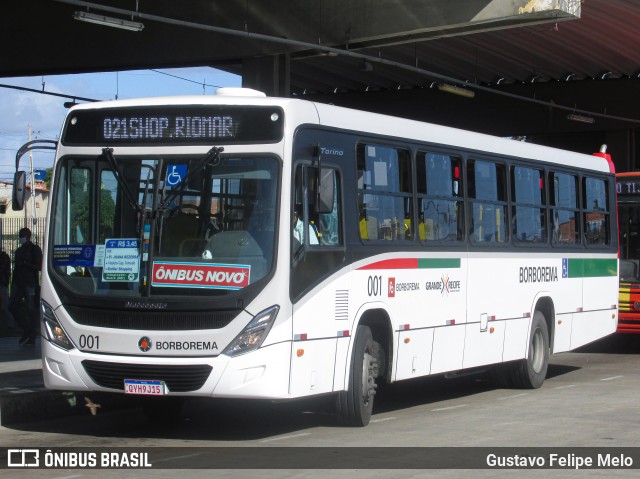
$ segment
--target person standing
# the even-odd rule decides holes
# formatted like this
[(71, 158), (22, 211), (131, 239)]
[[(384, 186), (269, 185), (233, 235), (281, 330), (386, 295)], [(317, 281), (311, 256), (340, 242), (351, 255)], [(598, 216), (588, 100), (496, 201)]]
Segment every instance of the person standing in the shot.
[(4, 324), (0, 326), (0, 332), (10, 333), (15, 327), (14, 319), (9, 309), (9, 303), (8, 290), (11, 274), (11, 260), (8, 254), (2, 249), (0, 252), (0, 307)]
[[(31, 230), (27, 228), (22, 228), (19, 233), (19, 239), (21, 246), (15, 251), (15, 264), (13, 274), (10, 304), (13, 312), (14, 318), (22, 330), (23, 334), (19, 341), (21, 345), (33, 345), (38, 332), (39, 320), (39, 308), (37, 302), (37, 294), (39, 287), (39, 273), (42, 261), (42, 251), (39, 246), (31, 242)], [(25, 308), (20, 307), (24, 300)]]

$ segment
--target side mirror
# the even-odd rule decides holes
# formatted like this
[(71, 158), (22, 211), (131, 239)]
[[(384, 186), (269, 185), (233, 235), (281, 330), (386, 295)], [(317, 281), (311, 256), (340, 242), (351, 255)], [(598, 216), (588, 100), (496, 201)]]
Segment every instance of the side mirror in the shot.
[(17, 171), (14, 176), (13, 188), (12, 193), (12, 209), (15, 211), (19, 211), (23, 209), (25, 200), (26, 174), (24, 171)]
[(332, 212), (334, 208), (335, 182), (335, 174), (334, 169), (324, 168), (319, 171), (318, 192), (318, 198), (317, 211), (321, 214), (328, 214)]

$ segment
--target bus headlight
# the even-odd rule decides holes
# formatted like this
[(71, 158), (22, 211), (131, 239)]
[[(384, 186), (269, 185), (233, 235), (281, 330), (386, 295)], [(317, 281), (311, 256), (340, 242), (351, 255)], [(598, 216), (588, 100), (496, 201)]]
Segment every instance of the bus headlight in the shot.
[(41, 315), (44, 328), (43, 328), (46, 335), (46, 339), (58, 346), (66, 350), (74, 349), (74, 347), (56, 318), (53, 310), (45, 301), (41, 301)]
[(256, 315), (235, 339), (226, 348), (222, 353), (230, 356), (234, 356), (258, 349), (262, 344), (267, 336), (274, 322), (280, 307), (276, 305), (267, 309)]

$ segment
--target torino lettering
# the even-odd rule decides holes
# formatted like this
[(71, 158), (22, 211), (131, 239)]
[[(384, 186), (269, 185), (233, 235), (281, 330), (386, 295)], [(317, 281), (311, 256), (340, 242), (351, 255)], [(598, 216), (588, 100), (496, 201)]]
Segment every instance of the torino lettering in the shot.
[(519, 283), (533, 283), (554, 282), (558, 281), (557, 267), (519, 267)]

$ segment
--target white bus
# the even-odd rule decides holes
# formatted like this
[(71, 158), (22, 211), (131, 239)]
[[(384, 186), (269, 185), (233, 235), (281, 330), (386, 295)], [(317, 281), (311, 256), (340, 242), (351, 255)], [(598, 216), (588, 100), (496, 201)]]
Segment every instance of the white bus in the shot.
[[(534, 389), (544, 382), (550, 353), (572, 350), (617, 330), (618, 250), (614, 171), (609, 160), (429, 124), (294, 99), (268, 98), (256, 91), (220, 89), (216, 95), (114, 101), (79, 105), (69, 111), (57, 145), (42, 274), (41, 299), (44, 379), (48, 389), (115, 392), (149, 396), (149, 412), (160, 406), (176, 412), (185, 396), (284, 400), (324, 394), (335, 395), (339, 420), (346, 425), (366, 425), (370, 420), (377, 384), (491, 366), (505, 384)], [(23, 202), (24, 173), (16, 172), (15, 206)]]

